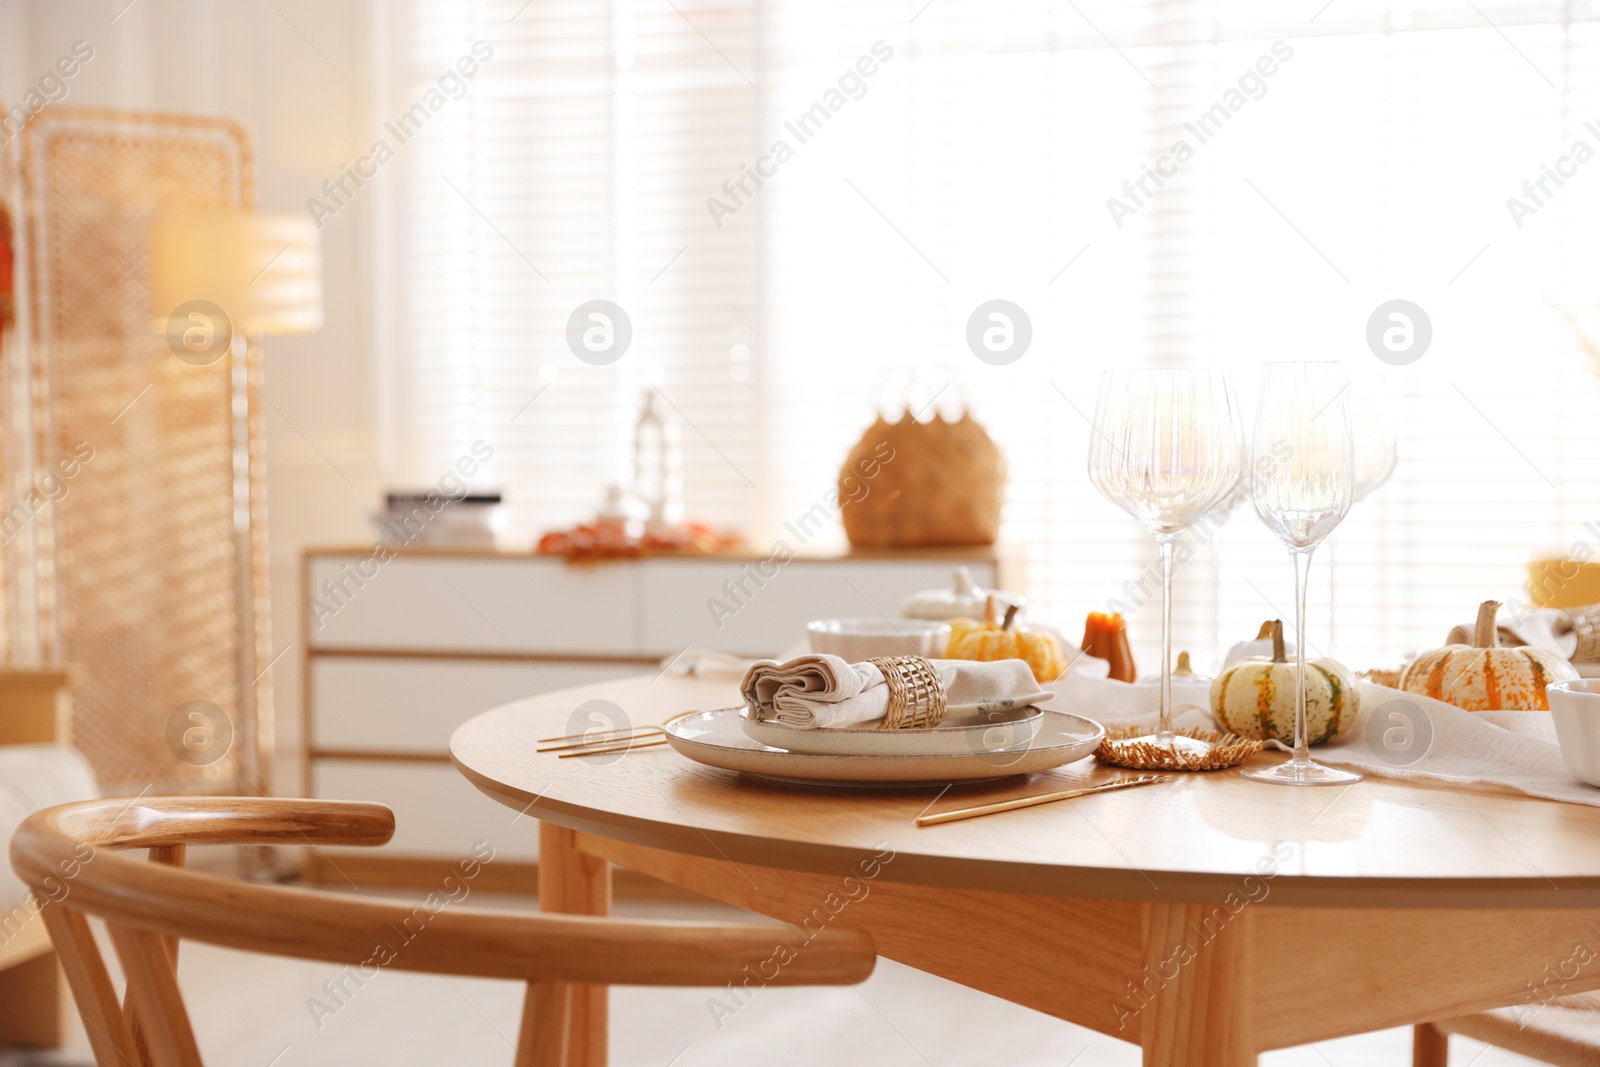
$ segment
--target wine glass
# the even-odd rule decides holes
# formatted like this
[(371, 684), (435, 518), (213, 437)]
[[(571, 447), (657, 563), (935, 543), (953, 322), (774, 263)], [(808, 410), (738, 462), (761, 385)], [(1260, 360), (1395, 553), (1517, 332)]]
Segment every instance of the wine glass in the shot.
[(1360, 502), (1385, 484), (1396, 468), (1398, 455), (1396, 427), (1390, 409), (1378, 391), (1369, 385), (1358, 390), (1352, 389), (1356, 402), (1351, 418), (1354, 443), (1354, 502)]
[(1155, 734), (1137, 739), (1153, 744), (1205, 751), (1206, 743), (1175, 736), (1172, 724), (1171, 669), (1171, 597), (1175, 544), (1181, 534), (1225, 499), (1239, 485), (1243, 461), (1242, 425), (1237, 404), (1221, 371), (1198, 369), (1136, 369), (1109, 371), (1102, 378), (1089, 451), (1089, 477), (1100, 493), (1129, 513), (1156, 538), (1160, 552), (1162, 583), (1162, 639), (1159, 725)]
[(1355, 449), (1346, 397), (1347, 383), (1342, 368), (1336, 363), (1276, 363), (1265, 366), (1251, 452), (1252, 500), (1258, 516), (1289, 549), (1295, 570), (1296, 652), (1296, 708), (1294, 753), (1288, 762), (1264, 769), (1248, 769), (1241, 772), (1251, 779), (1289, 785), (1336, 785), (1361, 781), (1360, 773), (1318, 765), (1309, 758), (1305, 706), (1305, 620), (1308, 572), (1313, 551), (1351, 510), (1355, 488)]
[[(1349, 391), (1354, 450), (1354, 503), (1360, 503), (1387, 482), (1397, 465), (1398, 456), (1396, 427), (1388, 405), (1378, 388), (1371, 382), (1352, 386)], [(1330, 646), (1338, 650), (1338, 582), (1339, 546), (1337, 540), (1327, 546), (1325, 561), (1330, 583), (1335, 592), (1329, 603), (1328, 621)]]

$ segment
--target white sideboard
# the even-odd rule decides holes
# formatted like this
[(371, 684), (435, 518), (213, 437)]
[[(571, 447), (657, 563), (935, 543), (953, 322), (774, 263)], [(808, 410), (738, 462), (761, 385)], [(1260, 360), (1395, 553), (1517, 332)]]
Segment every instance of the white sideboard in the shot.
[(384, 848), (312, 852), (305, 872), (311, 881), (369, 884), (428, 884), (480, 839), (496, 848), (495, 883), (509, 888), (532, 887), (537, 836), (532, 823), (479, 794), (450, 764), (446, 744), (455, 727), (481, 711), (522, 697), (659, 669), (662, 661), (692, 647), (714, 648), (750, 657), (771, 656), (802, 640), (807, 620), (825, 617), (895, 617), (902, 599), (917, 591), (948, 586), (953, 569), (966, 565), (979, 585), (1020, 589), (1020, 574), (1002, 567), (993, 549), (914, 550), (797, 557), (780, 566), (756, 554), (651, 558), (583, 564), (522, 552), (458, 549), (407, 549), (381, 562), (368, 547), (307, 550), (303, 570), (305, 781), (312, 797), (380, 801), (396, 811), (395, 839)]

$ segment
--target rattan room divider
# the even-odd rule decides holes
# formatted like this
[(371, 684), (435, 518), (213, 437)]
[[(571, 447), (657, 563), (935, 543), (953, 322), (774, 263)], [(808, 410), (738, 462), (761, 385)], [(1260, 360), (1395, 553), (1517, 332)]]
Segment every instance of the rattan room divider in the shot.
[(29, 121), (20, 134), (20, 179), (9, 185), (22, 246), (17, 344), (3, 354), (6, 512), (0, 518), (10, 548), (6, 598), (11, 659), (66, 665), (71, 673), (75, 742), (91, 759), (107, 792), (253, 792), (265, 779), (272, 743), (267, 600), (263, 443), (257, 346), (200, 367), (176, 358), (155, 324), (172, 310), (150, 306), (150, 224), (165, 211), (246, 211), (255, 205), (250, 140), (236, 124), (221, 119), (48, 106)]

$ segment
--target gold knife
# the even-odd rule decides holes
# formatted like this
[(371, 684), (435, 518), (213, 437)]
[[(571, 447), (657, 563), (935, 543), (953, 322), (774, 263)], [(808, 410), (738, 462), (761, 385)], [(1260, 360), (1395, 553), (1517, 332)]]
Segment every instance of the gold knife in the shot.
[(1161, 782), (1173, 777), (1165, 774), (1126, 777), (1098, 785), (1066, 791), (1060, 791), (933, 814), (920, 816), (914, 821), (918, 828), (1012, 810), (1078, 797), (1094, 793)]

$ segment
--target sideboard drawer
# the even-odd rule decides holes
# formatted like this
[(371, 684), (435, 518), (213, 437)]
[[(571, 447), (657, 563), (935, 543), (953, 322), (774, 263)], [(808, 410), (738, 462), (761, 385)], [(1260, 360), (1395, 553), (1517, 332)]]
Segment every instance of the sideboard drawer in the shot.
[[(805, 638), (804, 625), (812, 619), (834, 617), (898, 618), (900, 602), (915, 592), (949, 586), (955, 564), (944, 560), (850, 558), (834, 560), (795, 559), (786, 564), (723, 560), (660, 560), (645, 568), (639, 616), (642, 620), (643, 650), (652, 655), (672, 655), (688, 644), (751, 656), (772, 656)], [(994, 587), (996, 566), (988, 561), (965, 563), (979, 586)]]
[(310, 557), (306, 630), (313, 647), (328, 648), (613, 655), (630, 653), (635, 647), (634, 569), (627, 566), (571, 566), (558, 559), (526, 556), (491, 558), (401, 555), (379, 565), (360, 566), (365, 556), (318, 554)]
[(650, 670), (650, 665), (621, 663), (493, 661), (468, 659), (317, 655), (311, 658), (311, 746), (314, 751), (366, 751), (447, 755), (450, 733), (470, 717), (511, 701), (556, 690), (618, 678)]
[[(387, 805), (396, 815), (396, 831), (390, 843), (377, 849), (349, 850), (367, 855), (428, 856), (452, 859), (470, 856), (474, 844), (483, 839), (495, 847), (496, 859), (526, 861), (537, 857), (538, 822), (530, 816), (523, 816), (480, 793), (449, 762), (432, 762), (322, 759), (315, 762), (312, 776), (315, 796), (327, 799), (371, 801)], [(337, 865), (340, 849), (324, 849)]]
[[(537, 823), (483, 796), (444, 759), (453, 730), (476, 714), (525, 697), (659, 670), (658, 661), (694, 644), (747, 656), (769, 656), (805, 641), (804, 623), (822, 617), (896, 617), (902, 600), (920, 590), (949, 587), (952, 569), (965, 564), (982, 587), (1002, 585), (1000, 556), (985, 550), (950, 549), (800, 558), (777, 567), (756, 557), (647, 557), (584, 565), (522, 552), (406, 549), (379, 565), (368, 548), (308, 550), (303, 622), (307, 650), (304, 730), (310, 795), (330, 799), (365, 799), (387, 804), (397, 816), (393, 842), (377, 850), (326, 849), (335, 868), (342, 859), (374, 884), (414, 878), (416, 863), (451, 862), (487, 839), (507, 865), (537, 857)], [(574, 732), (604, 719), (572, 708)], [(371, 855), (377, 863), (359, 868), (357, 855)]]

